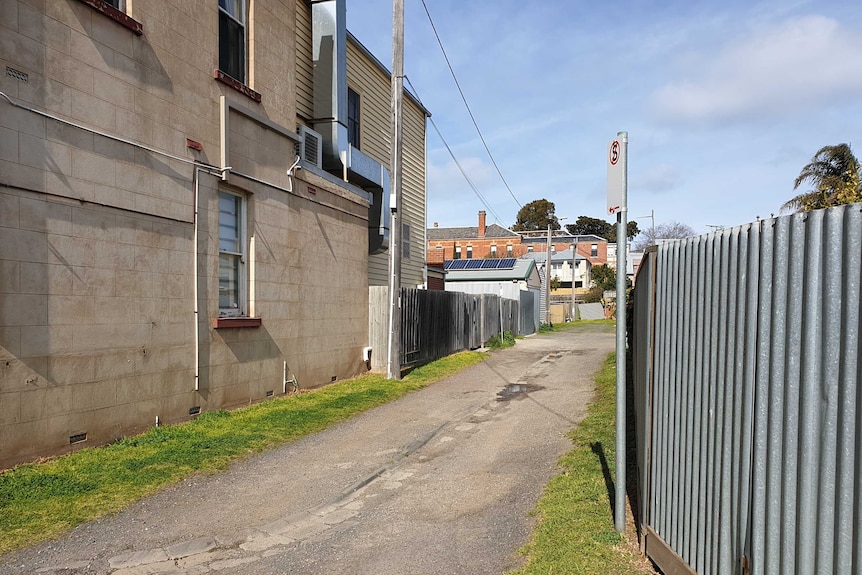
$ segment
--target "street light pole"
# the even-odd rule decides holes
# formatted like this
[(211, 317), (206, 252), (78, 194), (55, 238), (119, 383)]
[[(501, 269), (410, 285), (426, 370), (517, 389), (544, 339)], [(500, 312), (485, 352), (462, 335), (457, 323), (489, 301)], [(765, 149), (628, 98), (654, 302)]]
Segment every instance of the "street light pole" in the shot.
[(637, 217), (634, 219), (642, 219), (649, 218), (651, 219), (650, 238), (654, 243), (655, 239), (655, 235), (654, 214), (654, 210), (651, 210), (651, 214), (643, 216)]

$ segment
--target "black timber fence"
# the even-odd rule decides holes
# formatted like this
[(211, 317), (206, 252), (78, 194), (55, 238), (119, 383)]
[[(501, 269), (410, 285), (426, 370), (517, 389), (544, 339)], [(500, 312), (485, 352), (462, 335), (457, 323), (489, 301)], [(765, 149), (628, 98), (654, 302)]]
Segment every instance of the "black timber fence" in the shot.
[(401, 293), (402, 314), (401, 335), (402, 365), (420, 365), (459, 351), (480, 348), (491, 338), (508, 330), (517, 335), (520, 314), (518, 302), (491, 294), (478, 294), (402, 288)]
[[(490, 294), (475, 294), (406, 288), (401, 288), (401, 366), (417, 366), (459, 351), (481, 348), (491, 338), (507, 330), (517, 335), (528, 335), (535, 332), (534, 302), (531, 296), (520, 302)], [(376, 371), (386, 370), (389, 327), (387, 318), (389, 306), (388, 289), (380, 285), (369, 288), (369, 345), (371, 349), (371, 368)]]

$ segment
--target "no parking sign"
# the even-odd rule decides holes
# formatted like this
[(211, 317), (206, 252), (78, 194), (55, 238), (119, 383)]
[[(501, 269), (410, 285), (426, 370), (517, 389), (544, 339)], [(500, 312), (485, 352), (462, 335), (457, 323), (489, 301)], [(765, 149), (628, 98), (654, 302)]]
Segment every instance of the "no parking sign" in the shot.
[(625, 188), (626, 184), (627, 148), (627, 134), (623, 131), (615, 139), (611, 141), (608, 147), (607, 182), (607, 207), (609, 215), (613, 215), (626, 207)]

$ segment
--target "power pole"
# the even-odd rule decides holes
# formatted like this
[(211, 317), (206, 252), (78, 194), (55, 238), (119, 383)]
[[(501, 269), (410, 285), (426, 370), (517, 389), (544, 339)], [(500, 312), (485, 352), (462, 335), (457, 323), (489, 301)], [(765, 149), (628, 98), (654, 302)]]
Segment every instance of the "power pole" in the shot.
[(392, 97), (391, 171), (390, 224), (390, 255), (389, 300), (390, 304), (387, 379), (401, 380), (401, 300), (400, 296), (401, 282), (401, 219), (398, 214), (401, 203), (402, 173), (402, 128), (404, 33), (404, 0), (393, 0), (393, 60), (391, 81)]

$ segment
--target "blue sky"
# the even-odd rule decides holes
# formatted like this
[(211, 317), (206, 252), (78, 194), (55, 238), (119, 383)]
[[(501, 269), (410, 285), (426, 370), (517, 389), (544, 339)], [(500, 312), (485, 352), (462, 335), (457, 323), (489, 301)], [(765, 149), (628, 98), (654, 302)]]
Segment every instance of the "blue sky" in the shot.
[[(729, 227), (779, 214), (782, 204), (794, 195), (793, 182), (803, 165), (823, 146), (849, 141), (862, 156), (862, 3), (856, 0), (778, 1), (574, 0), (425, 0), (462, 88), (496, 162), (520, 205), (542, 197), (555, 203), (557, 215), (571, 222), (579, 215), (606, 218), (606, 156), (608, 144), (620, 130), (629, 132), (628, 213), (642, 228), (650, 226), (649, 213), (654, 210), (656, 224), (678, 220), (705, 234), (713, 226)], [(448, 143), (490, 207), (487, 219), (511, 227), (519, 209), (487, 155), (451, 77), (420, 0), (405, 0), (405, 72)], [(472, 191), (429, 122), (428, 129), (428, 226), (476, 226), (478, 210), (489, 210)], [(348, 0), (348, 29), (385, 64), (391, 65), (392, 0)]]

